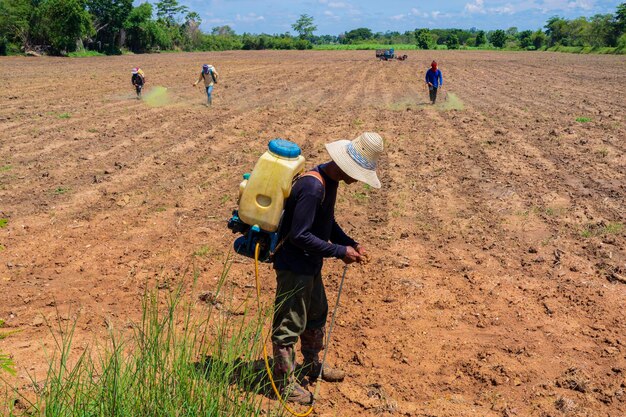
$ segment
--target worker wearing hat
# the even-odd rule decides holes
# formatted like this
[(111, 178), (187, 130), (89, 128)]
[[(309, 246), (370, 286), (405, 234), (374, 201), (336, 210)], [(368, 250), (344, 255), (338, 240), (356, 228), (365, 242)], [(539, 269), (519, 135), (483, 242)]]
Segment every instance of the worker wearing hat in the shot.
[(438, 65), (436, 61), (432, 61), (431, 66), (426, 72), (425, 81), (429, 89), (430, 101), (434, 105), (436, 101), (438, 89), (442, 87), (443, 83), (442, 72), (438, 69)]
[[(324, 258), (338, 258), (347, 264), (366, 261), (368, 256), (363, 246), (347, 235), (336, 222), (334, 211), (338, 186), (340, 181), (350, 184), (360, 181), (379, 189), (381, 185), (376, 173), (377, 163), (383, 151), (383, 139), (377, 133), (367, 132), (352, 140), (341, 140), (325, 145), (332, 161), (317, 166), (296, 181), (287, 200), (279, 234), (280, 244), (274, 255), (274, 266), (277, 276), (277, 285), (272, 336), (274, 363), (274, 374), (285, 400), (306, 404), (312, 401), (312, 394), (299, 384), (295, 376), (295, 345), (300, 338), (303, 360), (302, 374), (312, 380), (318, 376), (321, 368), (319, 355), (324, 346), (325, 327), (328, 311), (328, 305), (321, 273)], [(336, 382), (343, 380), (345, 372), (324, 365), (322, 377), (325, 381)]]
[(141, 99), (141, 95), (143, 87), (145, 83), (145, 76), (143, 72), (139, 67), (136, 67), (131, 70), (131, 82), (134, 87), (135, 87), (137, 96), (137, 99)]
[(214, 66), (208, 64), (204, 64), (200, 75), (197, 81), (193, 84), (194, 88), (200, 81), (204, 81), (204, 83), (207, 95), (207, 106), (210, 106), (212, 103), (212, 94), (214, 83), (216, 83), (218, 78), (218, 74), (216, 71)]

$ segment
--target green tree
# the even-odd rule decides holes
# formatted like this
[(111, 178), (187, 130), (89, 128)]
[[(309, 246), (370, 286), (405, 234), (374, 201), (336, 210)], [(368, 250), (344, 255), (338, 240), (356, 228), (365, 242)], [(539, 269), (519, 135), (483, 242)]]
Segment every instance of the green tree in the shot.
[(553, 46), (557, 44), (562, 44), (564, 39), (567, 37), (567, 29), (568, 21), (558, 16), (554, 16), (549, 18), (545, 26), (546, 31), (545, 32), (547, 36), (549, 46)]
[(103, 49), (110, 52), (117, 50), (117, 43), (121, 29), (123, 29), (124, 24), (132, 8), (132, 0), (87, 0), (87, 6), (89, 11), (93, 17), (93, 23), (96, 34), (96, 42), (100, 43), (98, 49)]
[(482, 45), (487, 43), (487, 41), (485, 33), (483, 30), (481, 30), (477, 32), (476, 36), (475, 45), (478, 46)]
[(490, 41), (496, 48), (500, 48), (504, 47), (505, 44), (507, 39), (507, 36), (504, 30), (496, 30), (491, 33)]
[(507, 37), (511, 38), (515, 38), (518, 36), (518, 32), (519, 32), (517, 27), (511, 27), (507, 29), (506, 32)]
[(215, 36), (235, 36), (236, 34), (234, 30), (228, 25), (223, 25), (225, 26), (221, 26), (213, 27), (211, 33), (211, 34)]
[(93, 28), (91, 22), (91, 16), (85, 7), (85, 3), (80, 0), (44, 0), (39, 6), (38, 11), (41, 21), (41, 32), (49, 42), (53, 53), (61, 53), (76, 51), (77, 42), (85, 37), (93, 34)]
[(5, 39), (5, 53), (10, 52), (17, 52), (22, 48), (27, 47), (31, 39), (31, 24), (36, 10), (31, 0), (0, 0), (0, 38)]
[(613, 14), (596, 14), (590, 18), (587, 26), (586, 41), (588, 45), (596, 47), (609, 46), (615, 46), (617, 39), (617, 34), (615, 30), (615, 20)]
[(357, 42), (358, 41), (369, 40), (373, 38), (373, 34), (370, 28), (358, 28), (348, 32), (343, 35), (344, 42), (349, 43)]
[(430, 34), (428, 29), (420, 29), (415, 31), (416, 44), (420, 49), (424, 49), (425, 50), (429, 49), (433, 42)]
[(524, 30), (524, 31), (518, 33), (519, 42), (519, 46), (524, 49), (535, 49), (532, 41), (533, 31), (529, 30)]
[(146, 2), (132, 9), (124, 25), (127, 32), (127, 43), (130, 49), (135, 52), (143, 52), (158, 48), (163, 49), (169, 49), (172, 45), (172, 41), (168, 33), (162, 25), (152, 20), (153, 9), (151, 4)]
[(185, 5), (180, 5), (177, 0), (161, 0), (156, 3), (157, 13), (157, 17), (161, 20), (166, 23), (167, 26), (176, 26), (176, 19), (178, 15), (188, 13), (188, 9)]
[(446, 42), (446, 45), (448, 49), (459, 49), (459, 47), (460, 45), (458, 36), (455, 34), (451, 34)]
[(314, 23), (314, 18), (306, 14), (302, 14), (299, 18), (295, 23), (291, 25), (294, 31), (298, 32), (300, 39), (309, 39), (313, 37), (313, 32), (317, 31), (317, 27)]
[(531, 41), (536, 51), (537, 50), (541, 48), (545, 45), (546, 40), (546, 36), (543, 31), (539, 30), (535, 31), (531, 37)]
[(618, 5), (615, 15), (615, 19), (616, 37), (618, 37), (622, 34), (626, 33), (626, 2)]
[(195, 12), (189, 12), (185, 18), (185, 22), (182, 27), (184, 35), (184, 43), (183, 47), (187, 50), (195, 50), (201, 48), (203, 41), (202, 37), (202, 33), (199, 27), (201, 23), (201, 18), (199, 14)]

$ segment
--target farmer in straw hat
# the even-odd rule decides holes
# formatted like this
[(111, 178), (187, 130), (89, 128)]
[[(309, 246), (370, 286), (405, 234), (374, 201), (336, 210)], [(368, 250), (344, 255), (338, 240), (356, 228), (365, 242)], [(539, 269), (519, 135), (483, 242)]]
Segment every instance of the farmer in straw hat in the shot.
[(210, 106), (212, 103), (212, 94), (214, 83), (216, 83), (218, 78), (218, 74), (216, 71), (214, 66), (208, 64), (204, 64), (200, 75), (197, 81), (193, 84), (194, 88), (200, 81), (204, 81), (205, 86), (207, 95), (207, 106)]
[(141, 95), (143, 87), (145, 83), (145, 76), (143, 71), (138, 67), (136, 67), (131, 70), (131, 84), (136, 88), (137, 99), (141, 99)]
[[(383, 151), (383, 139), (376, 133), (366, 132), (352, 141), (341, 140), (325, 145), (332, 161), (317, 166), (297, 180), (286, 203), (283, 219), (279, 232), (279, 239), (282, 243), (275, 253), (274, 262), (277, 278), (277, 287), (272, 335), (275, 378), (286, 400), (308, 405), (312, 400), (312, 394), (299, 384), (295, 376), (295, 345), (300, 337), (303, 360), (303, 374), (311, 379), (318, 377), (321, 365), (319, 354), (323, 348), (328, 306), (321, 273), (324, 258), (338, 258), (347, 264), (367, 261), (368, 256), (364, 247), (346, 234), (335, 221), (334, 209), (339, 182), (344, 181), (347, 185), (359, 181), (379, 189), (381, 185), (376, 173), (376, 164)], [(324, 365), (322, 379), (333, 382), (343, 381), (344, 372)]]

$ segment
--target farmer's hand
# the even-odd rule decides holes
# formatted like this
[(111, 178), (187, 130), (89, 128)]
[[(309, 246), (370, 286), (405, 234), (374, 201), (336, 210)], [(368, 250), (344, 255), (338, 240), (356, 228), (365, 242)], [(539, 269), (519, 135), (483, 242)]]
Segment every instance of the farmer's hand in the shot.
[(360, 262), (362, 258), (361, 257), (361, 256), (357, 250), (350, 246), (347, 246), (346, 249), (347, 249), (346, 254), (342, 259), (344, 263), (349, 264), (356, 262)]
[(370, 258), (369, 254), (366, 250), (362, 245), (358, 244), (355, 249), (361, 256), (361, 260), (359, 261), (360, 263), (365, 264), (369, 263)]

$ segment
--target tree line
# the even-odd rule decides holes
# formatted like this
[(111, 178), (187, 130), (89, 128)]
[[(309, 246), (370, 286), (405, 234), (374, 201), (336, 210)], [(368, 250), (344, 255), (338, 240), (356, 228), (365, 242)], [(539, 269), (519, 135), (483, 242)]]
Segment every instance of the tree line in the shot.
[(612, 47), (626, 49), (626, 3), (619, 4), (615, 13), (603, 14), (569, 20), (556, 16), (549, 19), (543, 29), (519, 31), (515, 26), (505, 30), (486, 31), (475, 29), (417, 29), (401, 33), (396, 31), (374, 32), (368, 28), (357, 28), (338, 35), (313, 35), (317, 29), (313, 17), (304, 14), (291, 26), (297, 34), (238, 34), (229, 26), (214, 27), (209, 34), (199, 29), (202, 20), (198, 14), (175, 0), (160, 0), (153, 5), (147, 2), (134, 6), (132, 0), (0, 0), (0, 55), (28, 53), (63, 55), (79, 50), (110, 54), (118, 54), (126, 50), (137, 53), (167, 50), (205, 51), (241, 49), (311, 49), (314, 45), (337, 44), (412, 44), (421, 49), (485, 47), (535, 50), (555, 46)]
[(415, 44), (421, 49), (434, 49), (442, 45), (449, 49), (457, 49), (465, 47), (488, 47), (533, 50), (538, 50), (545, 47), (562, 46), (601, 47), (611, 47), (626, 48), (626, 3), (621, 3), (615, 13), (599, 14), (589, 17), (581, 17), (569, 20), (558, 16), (551, 17), (546, 23), (543, 29), (519, 31), (517, 27), (488, 31), (473, 28), (468, 30), (460, 29), (419, 29), (403, 32), (391, 31), (374, 33), (369, 28), (357, 28), (335, 37), (331, 36), (312, 37), (313, 43), (329, 43), (352, 44), (367, 43), (390, 44)]

